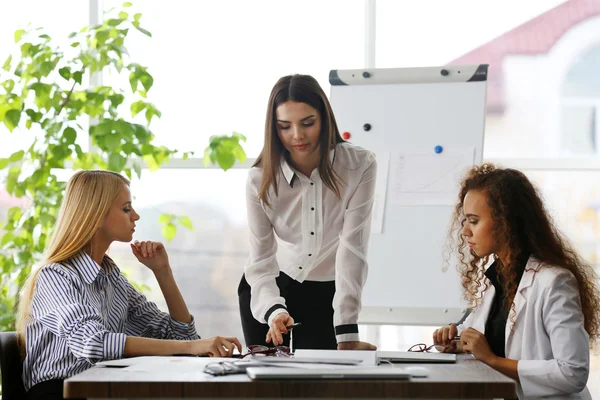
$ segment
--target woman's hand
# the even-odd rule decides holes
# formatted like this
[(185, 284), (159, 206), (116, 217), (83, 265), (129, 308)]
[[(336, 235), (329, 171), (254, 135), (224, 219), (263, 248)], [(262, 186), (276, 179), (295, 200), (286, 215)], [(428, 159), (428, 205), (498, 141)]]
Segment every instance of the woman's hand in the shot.
[(231, 357), (235, 348), (237, 348), (241, 355), (242, 352), (242, 345), (236, 337), (220, 337), (218, 336), (214, 338), (194, 340), (190, 342), (190, 354), (199, 355), (208, 355), (211, 357)]
[(472, 328), (467, 328), (461, 333), (460, 341), (465, 352), (473, 354), (475, 358), (489, 365), (498, 358), (492, 351), (484, 335), (480, 332)]
[(450, 324), (435, 330), (433, 334), (433, 342), (439, 352), (452, 353), (458, 353), (463, 351), (462, 347), (458, 341), (452, 340), (458, 335), (458, 330), (455, 324)]
[(163, 244), (159, 242), (148, 241), (136, 242), (130, 244), (133, 253), (139, 262), (143, 264), (155, 273), (158, 272), (169, 269), (170, 267), (167, 252)]
[(270, 328), (266, 336), (266, 343), (270, 343), (272, 341), (275, 346), (283, 344), (283, 339), (282, 334), (288, 334), (287, 326), (294, 324), (294, 319), (287, 313), (280, 313), (274, 317), (270, 324)]
[(355, 341), (352, 341), (348, 342), (342, 342), (338, 343), (338, 350), (377, 350), (377, 347), (367, 342)]
[(439, 345), (447, 347), (452, 345), (452, 339), (458, 334), (458, 330), (455, 324), (451, 324), (446, 326), (445, 326), (435, 330), (433, 334), (433, 342), (435, 345)]

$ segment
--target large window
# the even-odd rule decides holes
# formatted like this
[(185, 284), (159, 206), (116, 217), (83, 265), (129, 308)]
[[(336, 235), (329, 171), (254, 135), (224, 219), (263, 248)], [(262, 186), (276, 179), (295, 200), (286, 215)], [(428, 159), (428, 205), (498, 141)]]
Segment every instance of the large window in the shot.
[[(87, 1), (75, 0), (60, 0), (49, 2), (34, 0), (21, 0), (12, 2), (3, 2), (1, 6), (2, 20), (0, 24), (0, 66), (4, 63), (10, 54), (17, 56), (19, 51), (14, 42), (14, 32), (18, 29), (23, 29), (30, 25), (34, 28), (43, 27), (47, 34), (56, 39), (59, 46), (67, 43), (67, 37), (70, 32), (77, 30), (88, 24), (89, 5)], [(22, 132), (14, 131), (11, 135), (3, 124), (0, 124), (0, 158), (6, 157), (16, 151), (28, 148), (39, 132)], [(6, 72), (0, 69), (0, 78)]]
[[(152, 126), (158, 142), (181, 150), (198, 152), (201, 156), (210, 136), (234, 131), (247, 135), (248, 141), (245, 147), (249, 156), (257, 156), (262, 145), (267, 102), (271, 88), (279, 77), (294, 73), (312, 74), (329, 93), (328, 74), (330, 69), (359, 68), (363, 66), (364, 30), (364, 4), (363, 0), (305, 1), (241, 1), (237, 0), (209, 1), (176, 0), (167, 2), (136, 2), (134, 9), (143, 13), (142, 24), (154, 34), (151, 40), (141, 34), (133, 35), (128, 51), (136, 61), (148, 66), (156, 81), (149, 97), (162, 112), (162, 118)], [(105, 10), (117, 5), (122, 1), (106, 0)], [(114, 84), (109, 77), (105, 77), (105, 83)]]
[(573, 64), (566, 76), (561, 91), (562, 100), (561, 117), (561, 141), (564, 152), (575, 155), (594, 155), (600, 153), (600, 73), (600, 44), (596, 44), (574, 60)]
[[(449, 63), (490, 63), (484, 158), (524, 170), (539, 187), (556, 222), (584, 257), (596, 267), (600, 264), (600, 185), (600, 163), (596, 157), (600, 148), (600, 11), (592, 10), (593, 2), (554, 0), (496, 0), (487, 2), (484, 9), (479, 0), (439, 1), (352, 0), (264, 1), (231, 0), (211, 1), (177, 0), (168, 1), (134, 1), (134, 11), (143, 13), (142, 25), (152, 32), (153, 39), (132, 31), (128, 51), (134, 61), (147, 66), (156, 80), (148, 98), (162, 111), (162, 117), (151, 125), (159, 143), (201, 156), (210, 136), (237, 131), (249, 137), (245, 147), (251, 159), (257, 156), (262, 144), (266, 104), (271, 87), (279, 77), (292, 73), (313, 74), (329, 94), (328, 74), (331, 69), (363, 68), (370, 43), (375, 43), (375, 68), (441, 65)], [(154, 173), (145, 170), (142, 178), (131, 183), (136, 206), (142, 217), (135, 238), (161, 240), (158, 216), (162, 211), (188, 215), (195, 226), (193, 232), (180, 227), (176, 238), (167, 245), (178, 283), (198, 321), (199, 332), (205, 337), (217, 334), (241, 334), (236, 291), (248, 250), (244, 197), (245, 168), (225, 171), (204, 168), (198, 160), (180, 161), (175, 167)], [(121, 5), (122, 0), (59, 0), (55, 1), (25, 0), (3, 4), (0, 28), (0, 64), (13, 46), (13, 31), (29, 23), (46, 27), (51, 36), (63, 37), (89, 23), (91, 4), (105, 10)], [(429, 342), (433, 327), (360, 327), (363, 337), (384, 349), (403, 349), (417, 342)], [(131, 277), (152, 287), (148, 296), (162, 304), (162, 295), (147, 270), (134, 260), (126, 246), (116, 245), (110, 252)], [(17, 132), (10, 134), (0, 126), (0, 158), (27, 146), (33, 137)], [(17, 202), (0, 190), (0, 215)], [(125, 88), (128, 82), (108, 74), (102, 77), (104, 84)], [(375, 28), (366, 30), (367, 9), (376, 10)]]

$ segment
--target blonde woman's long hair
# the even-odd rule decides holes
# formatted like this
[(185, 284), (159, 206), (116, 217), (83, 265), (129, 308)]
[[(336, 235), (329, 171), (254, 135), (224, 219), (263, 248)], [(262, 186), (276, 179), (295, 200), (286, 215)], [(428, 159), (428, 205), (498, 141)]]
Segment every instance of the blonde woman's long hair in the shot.
[(30, 308), (35, 286), (37, 275), (44, 265), (63, 262), (86, 248), (91, 242), (92, 238), (103, 222), (116, 198), (122, 189), (124, 184), (129, 186), (129, 181), (119, 174), (110, 171), (90, 170), (88, 171), (79, 171), (72, 176), (67, 185), (54, 229), (40, 267), (30, 273), (22, 289), (17, 314), (16, 326), (19, 344), (23, 353), (25, 352), (25, 325), (30, 314)]

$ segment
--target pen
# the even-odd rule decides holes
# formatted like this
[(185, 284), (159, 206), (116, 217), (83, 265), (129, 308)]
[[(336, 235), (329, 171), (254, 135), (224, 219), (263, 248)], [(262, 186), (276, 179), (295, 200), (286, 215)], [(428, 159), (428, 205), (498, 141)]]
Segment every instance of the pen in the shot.
[(302, 324), (299, 322), (285, 327), (289, 331), (298, 326)]

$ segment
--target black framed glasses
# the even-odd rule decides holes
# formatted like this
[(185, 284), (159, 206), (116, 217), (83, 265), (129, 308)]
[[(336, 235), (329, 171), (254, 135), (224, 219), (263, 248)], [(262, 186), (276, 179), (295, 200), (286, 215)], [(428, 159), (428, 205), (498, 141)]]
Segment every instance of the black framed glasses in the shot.
[(281, 346), (269, 347), (262, 345), (252, 345), (248, 347), (248, 352), (240, 357), (242, 359), (250, 355), (261, 355), (265, 356), (286, 357), (292, 357), (291, 349), (286, 346)]
[(411, 352), (432, 352), (433, 349), (435, 353), (436, 352), (444, 352), (448, 349), (452, 347), (452, 345), (447, 346), (436, 344), (428, 346), (427, 345), (423, 343), (419, 343), (412, 346), (406, 351)]

